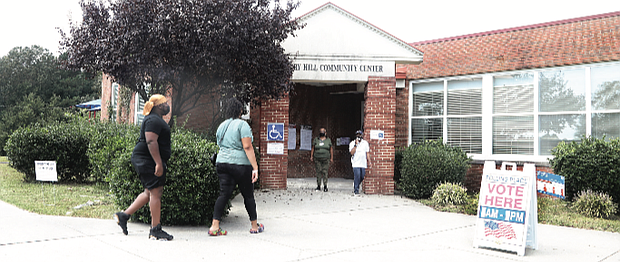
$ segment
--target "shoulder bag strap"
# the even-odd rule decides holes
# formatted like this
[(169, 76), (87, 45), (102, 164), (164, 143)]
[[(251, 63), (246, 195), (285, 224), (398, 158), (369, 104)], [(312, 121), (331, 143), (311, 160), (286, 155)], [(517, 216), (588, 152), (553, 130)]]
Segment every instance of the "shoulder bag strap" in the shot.
[(225, 131), (221, 138), (219, 139), (218, 144), (222, 145), (221, 144), (221, 143), (226, 133), (228, 128), (234, 119), (232, 119), (228, 124), (226, 127)]

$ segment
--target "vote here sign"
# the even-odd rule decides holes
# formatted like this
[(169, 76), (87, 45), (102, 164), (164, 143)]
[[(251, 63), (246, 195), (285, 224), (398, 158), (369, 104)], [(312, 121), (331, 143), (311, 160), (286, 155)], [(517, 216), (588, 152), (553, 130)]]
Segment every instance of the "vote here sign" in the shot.
[(505, 165), (499, 170), (495, 168), (495, 162), (486, 163), (483, 171), (478, 208), (478, 219), (474, 246), (492, 247), (516, 252), (520, 255), (524, 254), (527, 238), (532, 238), (536, 232), (531, 227), (532, 221), (530, 216), (537, 216), (536, 201), (532, 201), (532, 196), (536, 196), (534, 185), (536, 181), (535, 166), (526, 164), (523, 171), (516, 171), (516, 165), (513, 166), (513, 170), (505, 170)]

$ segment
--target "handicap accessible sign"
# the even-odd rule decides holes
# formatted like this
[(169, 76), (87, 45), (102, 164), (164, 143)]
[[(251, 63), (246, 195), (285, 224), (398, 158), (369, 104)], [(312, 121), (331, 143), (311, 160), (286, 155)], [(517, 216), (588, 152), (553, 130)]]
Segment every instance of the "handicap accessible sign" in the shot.
[(268, 123), (267, 128), (268, 128), (267, 133), (268, 142), (269, 141), (284, 141), (284, 124), (282, 123)]

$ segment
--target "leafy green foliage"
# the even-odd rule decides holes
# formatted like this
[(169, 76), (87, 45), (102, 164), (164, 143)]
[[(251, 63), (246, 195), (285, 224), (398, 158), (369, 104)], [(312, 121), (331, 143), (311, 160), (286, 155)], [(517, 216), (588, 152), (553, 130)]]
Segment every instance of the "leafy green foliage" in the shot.
[(92, 125), (90, 135), (90, 141), (87, 151), (93, 182), (109, 182), (113, 161), (111, 160), (118, 158), (119, 155), (127, 151), (131, 153), (136, 143), (139, 136), (139, 127), (135, 125), (120, 124), (115, 122), (103, 122)]
[(470, 159), (462, 149), (443, 144), (441, 140), (435, 141), (429, 140), (424, 142), (411, 145), (404, 150), (400, 171), (401, 175), (399, 186), (406, 196), (418, 199), (423, 198), (427, 198), (431, 196), (436, 186), (444, 182), (461, 183), (463, 182), (466, 172), (470, 165)]
[(607, 194), (598, 192), (594, 192), (591, 190), (584, 191), (580, 191), (572, 206), (574, 210), (586, 216), (590, 217), (603, 218), (607, 218), (616, 213), (618, 208), (618, 204), (614, 203), (611, 197)]
[[(279, 98), (293, 88), (290, 79), (294, 70), (292, 62), (279, 44), (301, 27), (290, 15), (299, 3), (288, 2), (285, 6), (266, 0), (247, 0), (231, 1), (227, 0), (199, 1), (154, 0), (150, 1), (136, 0), (119, 0), (108, 3), (89, 1), (81, 2), (84, 22), (72, 24), (69, 35), (61, 31), (62, 37), (61, 45), (69, 54), (68, 67), (93, 72), (103, 72), (110, 75), (122, 86), (140, 94), (144, 100), (148, 100), (147, 94), (157, 93), (164, 94), (170, 87), (176, 91), (171, 111), (175, 116), (183, 116), (197, 106), (210, 107), (218, 104), (220, 96), (234, 96), (243, 102), (256, 102), (268, 98)], [(216, 103), (204, 104), (203, 96), (211, 96)]]
[(466, 203), (463, 207), (463, 210), (465, 214), (473, 215), (477, 215), (478, 210), (479, 198), (479, 193), (476, 193), (472, 195), (468, 195), (468, 198)]
[(83, 72), (62, 69), (59, 65), (66, 59), (66, 55), (62, 55), (58, 58), (44, 48), (35, 45), (30, 47), (15, 47), (5, 56), (0, 59), (0, 124), (0, 155), (5, 153), (3, 149), (7, 139), (16, 129), (27, 126), (33, 123), (40, 123), (44, 125), (51, 122), (64, 120), (63, 115), (71, 106), (94, 99), (94, 97), (99, 95), (100, 83), (97, 89), (97, 79), (87, 77)]
[(447, 182), (441, 184), (435, 189), (431, 198), (435, 203), (442, 205), (461, 205), (467, 203), (468, 198), (467, 191), (460, 183), (455, 183)]
[(36, 125), (16, 130), (10, 137), (5, 148), (11, 166), (23, 174), (26, 181), (36, 181), (35, 166), (34, 160), (57, 161), (57, 170), (59, 182), (82, 182), (86, 181), (90, 174), (88, 160), (86, 153), (88, 147), (89, 139), (87, 131), (82, 130), (83, 124), (78, 121), (67, 123), (57, 123), (44, 126)]
[[(172, 148), (172, 155), (167, 164), (168, 168), (162, 200), (162, 223), (170, 225), (205, 224), (210, 223), (213, 213), (213, 208), (216, 200), (219, 195), (219, 180), (209, 159), (217, 147), (214, 143), (208, 141), (189, 131), (175, 128), (171, 136)], [(131, 163), (131, 156), (132, 150), (125, 150), (116, 152), (116, 157), (112, 162), (111, 172), (109, 172), (111, 192), (115, 195), (115, 203), (122, 209), (127, 208), (144, 189)], [(146, 223), (150, 222), (150, 213), (147, 205), (134, 214), (133, 219)]]
[(552, 151), (554, 158), (549, 161), (555, 173), (565, 177), (566, 187), (566, 196), (570, 201), (578, 192), (590, 189), (599, 192), (607, 193), (617, 201), (620, 199), (620, 138), (616, 138), (605, 142), (605, 138), (583, 137), (581, 143), (572, 142), (568, 143), (561, 142)]

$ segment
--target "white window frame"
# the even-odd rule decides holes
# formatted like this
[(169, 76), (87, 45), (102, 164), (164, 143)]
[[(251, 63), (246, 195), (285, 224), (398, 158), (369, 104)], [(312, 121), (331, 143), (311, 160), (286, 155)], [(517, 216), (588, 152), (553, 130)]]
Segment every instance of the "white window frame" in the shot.
[[(544, 112), (544, 115), (586, 114), (586, 136), (592, 136), (592, 113), (620, 113), (620, 109), (598, 110), (592, 110), (591, 102), (592, 98), (591, 91), (591, 68), (607, 66), (619, 66), (620, 62), (607, 62), (594, 64), (555, 67), (531, 70), (523, 70), (493, 73), (469, 75), (456, 77), (450, 77), (416, 80), (409, 80), (408, 133), (408, 145), (412, 144), (412, 129), (411, 122), (413, 118), (413, 88), (415, 84), (444, 81), (443, 141), (447, 144), (447, 94), (447, 81), (460, 80), (471, 78), (482, 78), (482, 154), (467, 154), (475, 160), (492, 160), (526, 162), (548, 163), (548, 159), (554, 158), (552, 155), (540, 155), (539, 134), (539, 116), (541, 115), (539, 111), (539, 73), (544, 71), (559, 70), (582, 69), (585, 71), (585, 90), (586, 106), (584, 111)], [(493, 135), (493, 116), (502, 115), (493, 113), (493, 80), (495, 76), (518, 74), (521, 73), (534, 73), (534, 78), (533, 89), (534, 95), (534, 155), (524, 155), (492, 154), (493, 143), (492, 139)]]

